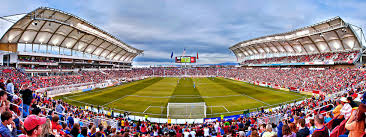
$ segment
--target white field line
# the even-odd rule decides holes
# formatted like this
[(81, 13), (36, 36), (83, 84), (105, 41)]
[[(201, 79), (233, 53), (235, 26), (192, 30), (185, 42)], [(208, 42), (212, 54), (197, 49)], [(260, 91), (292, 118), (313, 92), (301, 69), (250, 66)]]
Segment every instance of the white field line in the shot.
[(71, 98), (69, 97), (75, 97), (84, 95), (88, 94), (101, 92), (109, 89), (110, 88), (105, 88), (97, 91), (89, 92), (88, 91), (84, 93), (79, 94), (70, 96), (67, 97)]
[[(108, 87), (101, 89), (97, 91), (91, 91), (93, 92), (87, 91), (87, 92), (75, 95), (68, 96), (69, 99), (71, 96), (71, 98), (74, 97), (80, 96), (88, 94), (101, 92), (106, 90), (110, 90), (109, 89), (114, 87)], [(116, 87), (123, 86), (127, 86), (125, 85), (130, 84), (133, 82), (129, 82), (131, 83), (123, 84)], [(127, 85), (129, 86), (125, 87), (126, 88), (132, 85)], [(139, 82), (137, 81), (136, 81), (134, 82)]]
[(267, 105), (271, 105), (260, 100), (247, 95), (243, 93), (244, 94), (240, 94), (242, 95), (250, 98), (259, 102), (263, 103)]
[[(303, 96), (295, 94), (292, 94), (287, 92), (275, 90), (271, 88), (267, 88), (273, 91), (282, 93), (286, 94), (293, 95), (300, 97), (304, 97)], [(266, 88), (259, 86), (256, 87), (267, 89)]]
[[(270, 90), (277, 92), (284, 93), (285, 94), (294, 95), (299, 97), (303, 97), (303, 96), (295, 94), (292, 94), (281, 90), (277, 91), (279, 90), (275, 90), (272, 88), (267, 88)], [(254, 85), (248, 82), (241, 81), (235, 80), (236, 81), (245, 83), (257, 88), (268, 89), (266, 88), (262, 86)]]
[(65, 99), (69, 100), (80, 103), (88, 105), (94, 105), (96, 104), (91, 104), (84, 102), (72, 99), (68, 98), (69, 97), (64, 97)]
[(126, 96), (123, 96), (119, 98), (107, 103), (102, 105), (102, 107), (103, 107), (110, 104), (115, 102), (126, 97), (128, 95), (124, 95)]
[(229, 111), (228, 110), (225, 106), (221, 106), (228, 112), (231, 112)]
[(197, 95), (197, 96), (195, 95), (189, 96), (187, 95), (183, 96), (177, 95), (179, 96), (173, 95), (175, 96), (148, 96), (132, 95), (127, 95), (125, 96), (138, 97), (153, 98), (220, 98), (227, 97), (231, 97), (244, 96), (240, 94), (238, 95), (234, 95), (218, 96), (201, 96)]
[(152, 106), (148, 106), (143, 112), (144, 113)]

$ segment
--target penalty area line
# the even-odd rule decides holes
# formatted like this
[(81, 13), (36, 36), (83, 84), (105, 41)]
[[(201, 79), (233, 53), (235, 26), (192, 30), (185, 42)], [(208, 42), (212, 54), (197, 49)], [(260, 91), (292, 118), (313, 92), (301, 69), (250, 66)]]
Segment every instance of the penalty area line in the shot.
[(103, 107), (110, 104), (115, 102), (126, 97), (127, 96), (123, 96), (119, 98), (107, 103), (102, 105), (102, 107)]
[(243, 93), (240, 95), (246, 96), (252, 99), (265, 104), (267, 105), (271, 105), (267, 103), (255, 98), (250, 96)]
[(144, 114), (151, 106), (151, 105), (147, 107), (143, 112)]
[(225, 106), (221, 106), (228, 112), (231, 112), (229, 111), (228, 110)]

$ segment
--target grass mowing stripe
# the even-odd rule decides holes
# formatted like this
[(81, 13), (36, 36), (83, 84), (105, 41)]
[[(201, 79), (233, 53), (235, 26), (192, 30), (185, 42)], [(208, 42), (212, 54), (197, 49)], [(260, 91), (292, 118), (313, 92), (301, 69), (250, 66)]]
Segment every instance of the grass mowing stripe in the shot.
[(122, 88), (121, 89), (129, 86), (134, 85), (143, 81), (149, 80), (152, 78), (147, 78), (149, 79), (140, 80), (125, 84), (116, 86), (109, 87), (103, 88), (98, 88), (90, 91), (82, 92), (73, 93), (57, 96), (53, 97), (56, 99), (62, 99), (66, 97), (67, 98), (72, 99), (76, 98), (80, 96), (87, 96), (91, 94), (95, 95), (100, 94), (102, 94), (105, 90), (105, 92), (109, 92), (110, 89), (118, 88)]
[[(247, 85), (251, 87), (252, 88), (260, 88), (258, 89), (268, 90), (281, 93), (290, 95), (291, 96), (298, 96), (299, 98), (303, 98), (310, 97), (312, 96), (309, 96), (298, 93), (285, 91), (276, 89), (273, 88), (260, 86), (249, 83), (244, 83), (242, 84)], [(237, 81), (235, 82), (240, 82), (238, 81)], [(234, 81), (233, 79), (232, 81)]]
[[(161, 110), (160, 106), (166, 107), (165, 106), (167, 103), (177, 84), (177, 82), (178, 78), (163, 78), (163, 79), (156, 83), (135, 93), (130, 95), (126, 95), (126, 97), (115, 102), (107, 104), (107, 107), (115, 108), (123, 110), (128, 110), (138, 112), (142, 112), (144, 111), (148, 113), (155, 113), (160, 114), (162, 109)], [(155, 112), (151, 110), (159, 110)], [(150, 108), (146, 110), (149, 106), (151, 106)], [(138, 103), (138, 107), (136, 107), (137, 105)]]
[[(135, 112), (140, 112), (134, 115), (143, 115), (142, 112), (154, 114), (158, 114), (151, 117), (166, 117), (166, 108), (167, 102), (187, 103), (198, 102), (206, 102), (206, 105), (211, 106), (219, 106), (212, 109), (207, 109), (207, 113), (209, 117), (218, 116), (223, 112), (229, 111), (233, 113), (224, 114), (227, 115), (242, 113), (237, 111), (250, 108), (256, 108), (264, 106), (266, 105), (263, 103), (248, 97), (249, 96), (269, 104), (281, 103), (293, 99), (300, 99), (299, 96), (294, 96), (300, 94), (258, 86), (238, 81), (221, 78), (181, 78), (179, 83), (177, 82), (179, 78), (151, 78), (143, 80), (129, 83), (120, 86), (94, 90), (93, 91), (67, 95), (63, 95), (71, 100), (63, 99), (71, 104), (83, 106), (86, 103), (100, 105), (106, 105), (106, 107)], [(163, 108), (158, 107), (154, 108), (151, 106), (163, 106)], [(195, 83), (196, 88), (193, 87), (193, 83)], [(220, 106), (226, 106), (224, 108)], [(150, 108), (146, 110), (150, 106)]]
[(259, 100), (255, 99), (252, 98), (236, 92), (217, 83), (212, 80), (214, 78), (197, 78), (193, 80), (195, 80), (197, 84), (197, 88), (202, 96), (202, 97), (206, 103), (207, 107), (207, 114), (209, 114), (209, 116), (219, 116), (221, 115), (216, 113), (220, 113), (230, 111), (235, 111), (242, 110), (247, 108), (251, 108), (263, 106), (268, 104)]
[[(175, 88), (173, 93), (171, 97), (168, 102), (181, 103), (187, 103), (200, 102), (204, 102), (204, 101), (201, 96), (198, 90), (194, 86), (194, 84), (192, 78), (182, 78), (178, 80), (180, 81), (179, 82)], [(182, 96), (189, 97), (187, 98), (180, 98), (177, 96)], [(193, 98), (189, 98), (190, 96)], [(177, 97), (179, 98), (174, 98)]]
[(154, 78), (152, 79), (138, 83), (134, 85), (123, 88), (122, 89), (118, 88), (110, 89), (111, 90), (102, 94), (87, 96), (83, 98), (77, 98), (76, 100), (92, 104), (98, 104), (102, 105), (110, 102), (120, 98), (126, 95), (130, 95), (136, 93), (136, 92), (156, 83), (163, 79), (164, 78)]
[[(250, 85), (246, 83), (236, 81), (222, 78), (216, 78), (215, 81), (226, 86), (234, 91), (238, 92), (239, 93), (243, 93), (254, 98), (261, 100), (267, 103), (272, 104), (283, 102), (300, 98), (299, 96), (295, 96), (290, 94), (286, 94), (281, 92), (274, 92), (275, 89), (271, 89), (259, 88), (259, 86), (256, 86)], [(291, 92), (286, 92), (289, 93)]]
[[(227, 88), (232, 90), (233, 91), (243, 95), (260, 102), (265, 104), (269, 105), (269, 104), (260, 99), (255, 98), (250, 95), (259, 94), (257, 93), (262, 94), (266, 93), (265, 92), (260, 90), (255, 89), (254, 88), (255, 92), (250, 91), (246, 86), (243, 86), (232, 82), (226, 81), (222, 79), (217, 78), (211, 79), (209, 79)], [(251, 92), (246, 92), (249, 91)]]
[(107, 93), (113, 91), (113, 89), (121, 89), (134, 85), (151, 80), (152, 79), (154, 78), (147, 78), (149, 79), (140, 80), (136, 81), (121, 85), (109, 87), (98, 89), (93, 90), (91, 91), (75, 93), (76, 94), (68, 94), (60, 96), (55, 97), (57, 98), (64, 97), (75, 99), (79, 98), (79, 99), (83, 98), (78, 96), (86, 96), (84, 97), (92, 96), (96, 96), (98, 95)]

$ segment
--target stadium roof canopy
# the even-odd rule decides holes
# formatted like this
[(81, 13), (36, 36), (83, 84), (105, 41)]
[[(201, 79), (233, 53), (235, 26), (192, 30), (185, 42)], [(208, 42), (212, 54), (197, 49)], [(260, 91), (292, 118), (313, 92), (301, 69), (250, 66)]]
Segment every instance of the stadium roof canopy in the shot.
[(135, 57), (143, 52), (143, 51), (130, 46), (104, 31), (84, 20), (71, 14), (56, 9), (41, 7), (29, 13), (28, 13), (7, 30), (0, 40), (0, 43), (17, 43), (49, 45), (61, 47), (93, 55), (104, 58), (108, 60), (120, 62), (131, 62)]
[(362, 32), (361, 28), (355, 26), (347, 23), (343, 21), (340, 17), (336, 17), (310, 26), (309, 26), (292, 31), (284, 33), (276, 34), (257, 38), (240, 42), (229, 48), (236, 56), (238, 60), (242, 61), (248, 59), (254, 59), (250, 57), (260, 56), (260, 58), (265, 58), (270, 56), (267, 55), (275, 55), (275, 54), (284, 56), (289, 55), (296, 55), (311, 54), (331, 52), (347, 51), (360, 50), (362, 47), (361, 36), (358, 31)]

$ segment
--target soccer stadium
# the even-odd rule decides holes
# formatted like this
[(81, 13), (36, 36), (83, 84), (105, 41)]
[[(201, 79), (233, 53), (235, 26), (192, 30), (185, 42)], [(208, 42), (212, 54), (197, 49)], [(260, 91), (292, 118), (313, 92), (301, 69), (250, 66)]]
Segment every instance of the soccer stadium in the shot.
[[(309, 5), (320, 6), (312, 2), (299, 3), (287, 2), (283, 5), (270, 1), (262, 6), (269, 9), (258, 10), (255, 2), (227, 3), (163, 2), (106, 2), (91, 0), (85, 8), (85, 3), (71, 2), (67, 3), (47, 1), (25, 2), (19, 7), (18, 1), (5, 2), (8, 11), (0, 12), (0, 118), (0, 137), (62, 137), (169, 137), (312, 137), (359, 137), (366, 136), (366, 43), (363, 31), (366, 20), (359, 16), (349, 15), (366, 3), (352, 1), (341, 9), (331, 4), (323, 4), (329, 11), (318, 10), (319, 15), (314, 15)], [(223, 10), (207, 10), (217, 6), (223, 6)], [(237, 5), (246, 5), (247, 9), (237, 9)], [(288, 15), (293, 9), (296, 16)]]

